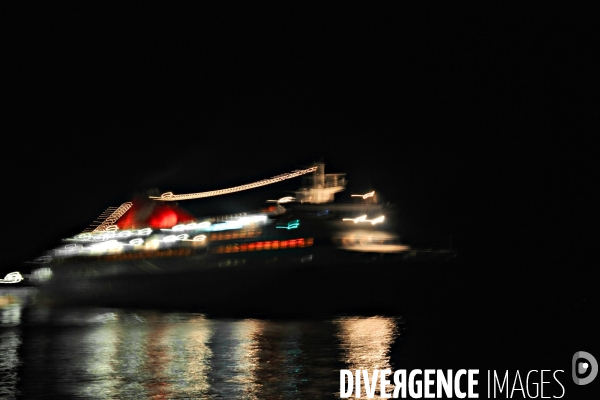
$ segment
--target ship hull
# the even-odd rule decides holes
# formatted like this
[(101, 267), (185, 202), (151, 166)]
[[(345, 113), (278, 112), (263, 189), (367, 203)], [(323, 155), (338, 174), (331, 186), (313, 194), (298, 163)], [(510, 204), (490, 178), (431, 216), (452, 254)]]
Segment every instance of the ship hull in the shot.
[(407, 285), (423, 284), (431, 273), (447, 273), (453, 268), (452, 253), (443, 252), (392, 254), (371, 254), (327, 249), (311, 248), (258, 254), (201, 255), (155, 259), (131, 260), (127, 262), (93, 262), (56, 266), (51, 280), (39, 286), (37, 303), (58, 306), (88, 306), (190, 310), (216, 314), (270, 316), (301, 316), (348, 313), (369, 313), (384, 314), (398, 312), (400, 304), (390, 299)]

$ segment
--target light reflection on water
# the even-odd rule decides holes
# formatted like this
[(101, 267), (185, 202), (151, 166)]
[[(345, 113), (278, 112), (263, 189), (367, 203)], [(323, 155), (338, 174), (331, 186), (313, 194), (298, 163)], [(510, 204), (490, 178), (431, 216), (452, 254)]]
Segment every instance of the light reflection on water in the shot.
[(13, 329), (4, 329), (0, 327), (0, 399), (10, 398), (15, 395), (18, 376), (17, 369), (19, 362), (17, 350), (18, 350), (21, 344), (21, 339), (19, 333)]
[[(336, 321), (340, 328), (338, 333), (341, 344), (342, 352), (347, 369), (355, 373), (356, 370), (367, 370), (372, 374), (374, 370), (393, 369), (390, 361), (390, 347), (398, 334), (398, 330), (397, 321), (391, 318), (371, 317), (373, 318), (350, 318)], [(364, 383), (361, 387), (361, 398), (367, 398), (367, 393)], [(393, 392), (394, 385), (386, 385), (386, 392)], [(380, 395), (380, 389), (378, 384), (376, 394)], [(356, 394), (353, 390), (353, 395), (349, 398), (355, 398)]]
[(339, 398), (339, 369), (374, 369), (391, 368), (390, 348), (400, 333), (398, 319), (387, 317), (348, 317), (325, 320), (289, 320), (215, 319), (192, 313), (135, 312), (118, 310), (61, 310), (32, 308), (20, 327), (2, 331), (0, 373), (13, 372), (12, 380), (1, 379), (0, 397), (18, 394), (22, 398), (43, 398), (50, 395), (91, 399), (123, 398), (140, 399), (187, 398), (210, 399), (266, 399)]

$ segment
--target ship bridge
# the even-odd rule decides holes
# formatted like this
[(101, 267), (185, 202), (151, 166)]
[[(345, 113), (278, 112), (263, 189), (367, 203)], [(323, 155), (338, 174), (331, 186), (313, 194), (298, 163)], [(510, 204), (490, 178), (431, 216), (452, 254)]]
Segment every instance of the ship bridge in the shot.
[(335, 194), (345, 189), (346, 182), (345, 173), (325, 174), (325, 166), (322, 162), (314, 165), (317, 167), (312, 174), (304, 178), (306, 183), (302, 188), (294, 192), (296, 195), (296, 201), (303, 203), (311, 203), (318, 204), (332, 202)]

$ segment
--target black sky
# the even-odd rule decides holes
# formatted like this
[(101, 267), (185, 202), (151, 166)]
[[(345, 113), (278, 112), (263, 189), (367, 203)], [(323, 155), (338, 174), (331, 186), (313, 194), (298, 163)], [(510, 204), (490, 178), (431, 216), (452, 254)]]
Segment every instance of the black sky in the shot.
[[(590, 131), (583, 121), (586, 112), (565, 100), (565, 92), (582, 98), (591, 90), (581, 83), (587, 55), (572, 47), (593, 28), (568, 10), (478, 7), (435, 4), (410, 5), (386, 3), (376, 5), (303, 3), (204, 5), (200, 8), (182, 4), (88, 5), (62, 3), (3, 6), (4, 93), (10, 104), (4, 108), (3, 208), (5, 212), (2, 269), (8, 269), (43, 250), (45, 246), (88, 225), (103, 209), (129, 200), (132, 193), (154, 187), (161, 191), (192, 192), (246, 183), (300, 168), (312, 160), (323, 159), (329, 172), (348, 172), (349, 190), (376, 189), (399, 208), (409, 229), (451, 236), (467, 250), (546, 247), (540, 233), (563, 228), (564, 220), (582, 217), (575, 211), (556, 210), (548, 204), (578, 186), (583, 177), (569, 172), (573, 153), (586, 146), (586, 138), (571, 133)], [(276, 195), (280, 190), (274, 187), (253, 197)], [(221, 202), (221, 206), (236, 205), (237, 198)], [(580, 171), (593, 161), (582, 157)]]

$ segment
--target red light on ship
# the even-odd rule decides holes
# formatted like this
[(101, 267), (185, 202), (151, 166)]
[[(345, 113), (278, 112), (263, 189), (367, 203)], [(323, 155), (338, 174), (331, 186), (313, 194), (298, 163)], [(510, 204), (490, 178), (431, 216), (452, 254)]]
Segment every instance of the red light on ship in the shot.
[(178, 220), (176, 213), (172, 210), (168, 209), (163, 209), (153, 215), (149, 220), (150, 227), (157, 229), (165, 229), (170, 228), (177, 224)]

